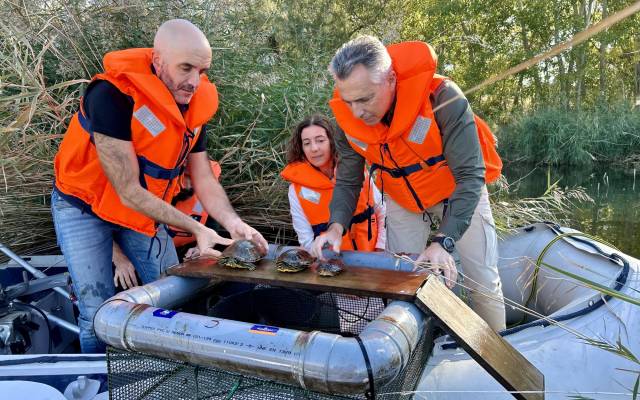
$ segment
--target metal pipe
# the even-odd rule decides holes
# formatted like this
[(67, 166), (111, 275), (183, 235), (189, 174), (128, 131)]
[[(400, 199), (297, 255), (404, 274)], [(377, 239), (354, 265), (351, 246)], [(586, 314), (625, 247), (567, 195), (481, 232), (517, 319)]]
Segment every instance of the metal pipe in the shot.
[[(342, 251), (338, 254), (330, 250), (324, 249), (323, 254), (328, 258), (337, 257), (341, 258), (346, 265), (380, 269), (411, 272), (414, 268), (413, 264), (388, 252), (372, 252), (350, 251)], [(283, 246), (270, 244), (267, 254), (264, 258), (272, 260), (285, 251), (294, 248), (300, 248), (296, 246)], [(408, 257), (415, 260), (418, 254), (409, 254)]]
[[(7, 247), (4, 244), (0, 243), (0, 250), (6, 255), (13, 260), (18, 264), (37, 278), (44, 278), (48, 276), (29, 264), (23, 259), (16, 254)], [(59, 287), (55, 287), (52, 289), (61, 295), (75, 304), (76, 302), (68, 292), (63, 289)]]
[(158, 280), (148, 284), (131, 288), (117, 294), (107, 301), (119, 299), (136, 304), (145, 304), (157, 307), (168, 308), (183, 304), (202, 290), (217, 283), (217, 281), (204, 278), (189, 278), (174, 276), (166, 276)]
[[(210, 284), (210, 280), (169, 276), (143, 286), (130, 289), (113, 297), (101, 305), (94, 317), (94, 328), (98, 337), (109, 345), (122, 349), (182, 360), (198, 365), (209, 366), (297, 385), (315, 391), (338, 394), (361, 393), (368, 388), (368, 374), (362, 351), (355, 339), (317, 331), (309, 332), (259, 325), (168, 310)], [(359, 334), (369, 357), (376, 385), (384, 385), (398, 375), (407, 362), (424, 330), (426, 317), (411, 303), (397, 301), (392, 303)], [(342, 256), (347, 264), (386, 267), (391, 269), (404, 268), (397, 258), (382, 254), (377, 257), (364, 257), (356, 252), (344, 252)], [(268, 258), (272, 258), (288, 248), (270, 245)]]
[[(355, 339), (316, 331), (308, 332), (260, 325), (172, 311), (143, 304), (130, 303), (120, 298), (109, 300), (100, 307), (94, 319), (94, 328), (98, 337), (108, 344), (122, 349), (156, 355), (162, 357), (182, 360), (198, 365), (209, 366), (302, 386), (307, 389), (328, 393), (357, 393), (368, 389), (368, 373), (362, 352)], [(369, 356), (376, 385), (383, 385), (397, 376), (406, 364), (424, 329), (424, 315), (412, 304), (404, 302), (392, 302), (378, 318), (367, 325), (360, 335)]]
[(45, 310), (42, 310), (51, 322), (68, 331), (77, 335), (79, 335), (79, 327), (53, 314)]

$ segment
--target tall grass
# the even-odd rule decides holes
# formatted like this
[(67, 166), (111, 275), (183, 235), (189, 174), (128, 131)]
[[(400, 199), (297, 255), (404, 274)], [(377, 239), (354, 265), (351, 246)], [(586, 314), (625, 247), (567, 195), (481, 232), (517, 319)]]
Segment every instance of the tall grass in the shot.
[(500, 143), (500, 154), (508, 161), (552, 164), (559, 165), (589, 165), (599, 163), (613, 163), (622, 166), (630, 166), (634, 159), (640, 157), (640, 111), (627, 104), (617, 104), (609, 106), (603, 106), (594, 110), (568, 110), (561, 108), (545, 108), (532, 114), (515, 117), (511, 124), (501, 127), (498, 132)]
[[(111, 1), (99, 0), (90, 3), (57, 1), (41, 2), (24, 0), (20, 2), (5, 1), (0, 23), (0, 241), (18, 251), (25, 252), (50, 249), (55, 246), (48, 201), (53, 181), (52, 160), (70, 117), (78, 106), (78, 101), (87, 80), (101, 68), (101, 59), (104, 53), (121, 48), (150, 46), (156, 28), (164, 20), (177, 17), (188, 18), (200, 27), (210, 40), (213, 50), (213, 63), (210, 78), (218, 86), (221, 103), (219, 111), (208, 126), (210, 156), (222, 162), (222, 181), (233, 204), (243, 218), (263, 232), (272, 241), (284, 242), (294, 239), (286, 195), (286, 185), (278, 176), (284, 164), (284, 149), (291, 127), (304, 116), (313, 112), (328, 112), (327, 103), (332, 87), (326, 66), (337, 44), (348, 38), (351, 27), (345, 25), (333, 30), (323, 26), (311, 31), (273, 12), (257, 8), (259, 1), (135, 1), (119, 4)], [(496, 217), (503, 229), (541, 218), (554, 219), (549, 210), (559, 211), (546, 197), (533, 203), (501, 202)], [(393, 31), (386, 20), (374, 26)], [(374, 5), (382, 9), (398, 2)], [(307, 2), (303, 6), (318, 7), (314, 2)], [(382, 12), (377, 18), (382, 19), (390, 12)], [(563, 198), (557, 191), (552, 199)], [(305, 14), (301, 9), (298, 13), (301, 19)]]
[(510, 195), (511, 187), (504, 177), (491, 187), (492, 188), (491, 198), (492, 210), (498, 232), (503, 235), (509, 233), (515, 228), (539, 221), (553, 221), (564, 225), (569, 222), (569, 213), (579, 203), (593, 202), (582, 187), (568, 188), (560, 186), (559, 182), (549, 182), (544, 193), (537, 197), (522, 197), (515, 199)]

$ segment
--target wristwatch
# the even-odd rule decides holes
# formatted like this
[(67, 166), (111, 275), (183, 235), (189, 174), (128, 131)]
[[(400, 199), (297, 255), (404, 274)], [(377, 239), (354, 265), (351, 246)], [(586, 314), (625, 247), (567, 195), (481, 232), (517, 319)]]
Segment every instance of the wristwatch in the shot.
[(455, 242), (451, 237), (445, 236), (437, 236), (433, 237), (432, 242), (435, 242), (439, 244), (443, 249), (449, 253), (452, 253), (455, 247)]

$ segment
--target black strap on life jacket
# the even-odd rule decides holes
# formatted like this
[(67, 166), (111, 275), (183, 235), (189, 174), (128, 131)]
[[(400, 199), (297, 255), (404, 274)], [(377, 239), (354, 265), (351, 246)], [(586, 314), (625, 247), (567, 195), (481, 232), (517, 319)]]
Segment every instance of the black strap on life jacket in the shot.
[[(415, 190), (412, 186), (407, 177), (416, 172), (435, 166), (436, 164), (445, 160), (444, 154), (440, 154), (421, 161), (401, 168), (392, 156), (387, 143), (380, 145), (381, 160), (383, 161), (384, 157), (384, 150), (388, 154), (389, 158), (396, 166), (396, 168), (390, 168), (378, 163), (372, 163), (369, 171), (370, 177), (378, 169), (388, 174), (393, 178), (402, 178), (410, 191), (419, 209), (423, 211), (426, 210)], [(384, 180), (381, 176), (381, 181), (384, 182)], [(383, 194), (384, 196), (384, 191), (382, 188)]]
[[(368, 236), (368, 240), (372, 240), (371, 222), (371, 218), (374, 212), (373, 206), (368, 206), (365, 210), (353, 216), (350, 222), (349, 228), (346, 230), (350, 229), (353, 224), (357, 224), (369, 220)], [(314, 239), (322, 233), (328, 229), (328, 222), (324, 222), (312, 225), (312, 229), (314, 233)]]
[(147, 189), (147, 183), (146, 185), (145, 175), (157, 179), (165, 180), (169, 181), (176, 178), (181, 175), (184, 169), (184, 165), (180, 165), (176, 167), (169, 169), (163, 167), (147, 159), (143, 156), (137, 156), (140, 172), (140, 183), (143, 188)]
[(372, 163), (370, 170), (372, 172), (378, 169), (389, 174), (391, 177), (395, 178), (406, 177), (427, 167), (431, 167), (442, 161), (446, 160), (443, 154), (437, 156), (428, 158), (422, 162), (413, 164), (405, 167), (393, 168), (389, 168), (382, 165), (376, 163)]

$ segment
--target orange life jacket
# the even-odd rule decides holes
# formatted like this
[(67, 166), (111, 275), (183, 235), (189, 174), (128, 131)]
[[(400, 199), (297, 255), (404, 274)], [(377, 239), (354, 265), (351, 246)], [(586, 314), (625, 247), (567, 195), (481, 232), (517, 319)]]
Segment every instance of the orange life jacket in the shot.
[[(186, 197), (180, 198), (176, 201), (172, 202), (177, 209), (188, 215), (193, 219), (203, 224), (207, 221), (208, 214), (191, 188), (184, 184), (188, 174), (186, 170), (185, 173), (180, 177), (176, 195), (183, 191), (187, 193)], [(195, 241), (193, 234), (180, 228), (169, 226), (168, 231), (173, 240), (175, 247), (180, 247), (191, 243)], [(221, 169), (220, 165), (215, 161), (210, 161), (212, 171), (216, 179), (219, 180)]]
[[(286, 166), (281, 175), (285, 180), (293, 184), (296, 193), (305, 215), (312, 227), (315, 237), (327, 230), (330, 216), (329, 206), (332, 196), (335, 183), (308, 162), (295, 162)], [(363, 187), (350, 225), (344, 235), (350, 240), (342, 240), (341, 250), (374, 251), (378, 234), (376, 216), (373, 209), (374, 200), (372, 191)]]
[[(403, 207), (414, 212), (420, 212), (448, 198), (455, 190), (455, 181), (443, 155), (442, 137), (433, 113), (430, 96), (446, 78), (435, 74), (437, 58), (432, 48), (424, 42), (405, 42), (387, 47), (397, 79), (396, 88), (396, 102), (392, 121), (389, 127), (381, 123), (370, 127), (354, 116), (336, 89), (330, 104), (337, 121), (354, 150), (366, 158), (371, 166), (370, 173), (375, 176), (376, 185)], [(487, 183), (495, 181), (500, 175), (502, 163), (495, 149), (495, 139), (485, 122), (475, 115), (476, 125), (485, 165), (485, 179)]]
[[(131, 120), (132, 142), (140, 168), (140, 184), (148, 191), (165, 201), (170, 202), (188, 154), (196, 142), (202, 127), (216, 112), (218, 105), (217, 88), (203, 75), (198, 88), (190, 101), (188, 110), (182, 115), (171, 93), (161, 80), (151, 71), (152, 49), (129, 49), (107, 53), (104, 58), (104, 72), (95, 76), (93, 80), (107, 80), (134, 100), (133, 115)], [(151, 236), (155, 235), (157, 225), (151, 218), (123, 205), (117, 193), (103, 172), (93, 141), (91, 122), (81, 108), (72, 118), (54, 161), (56, 186), (61, 192), (78, 198), (88, 204), (96, 215), (105, 220)]]

